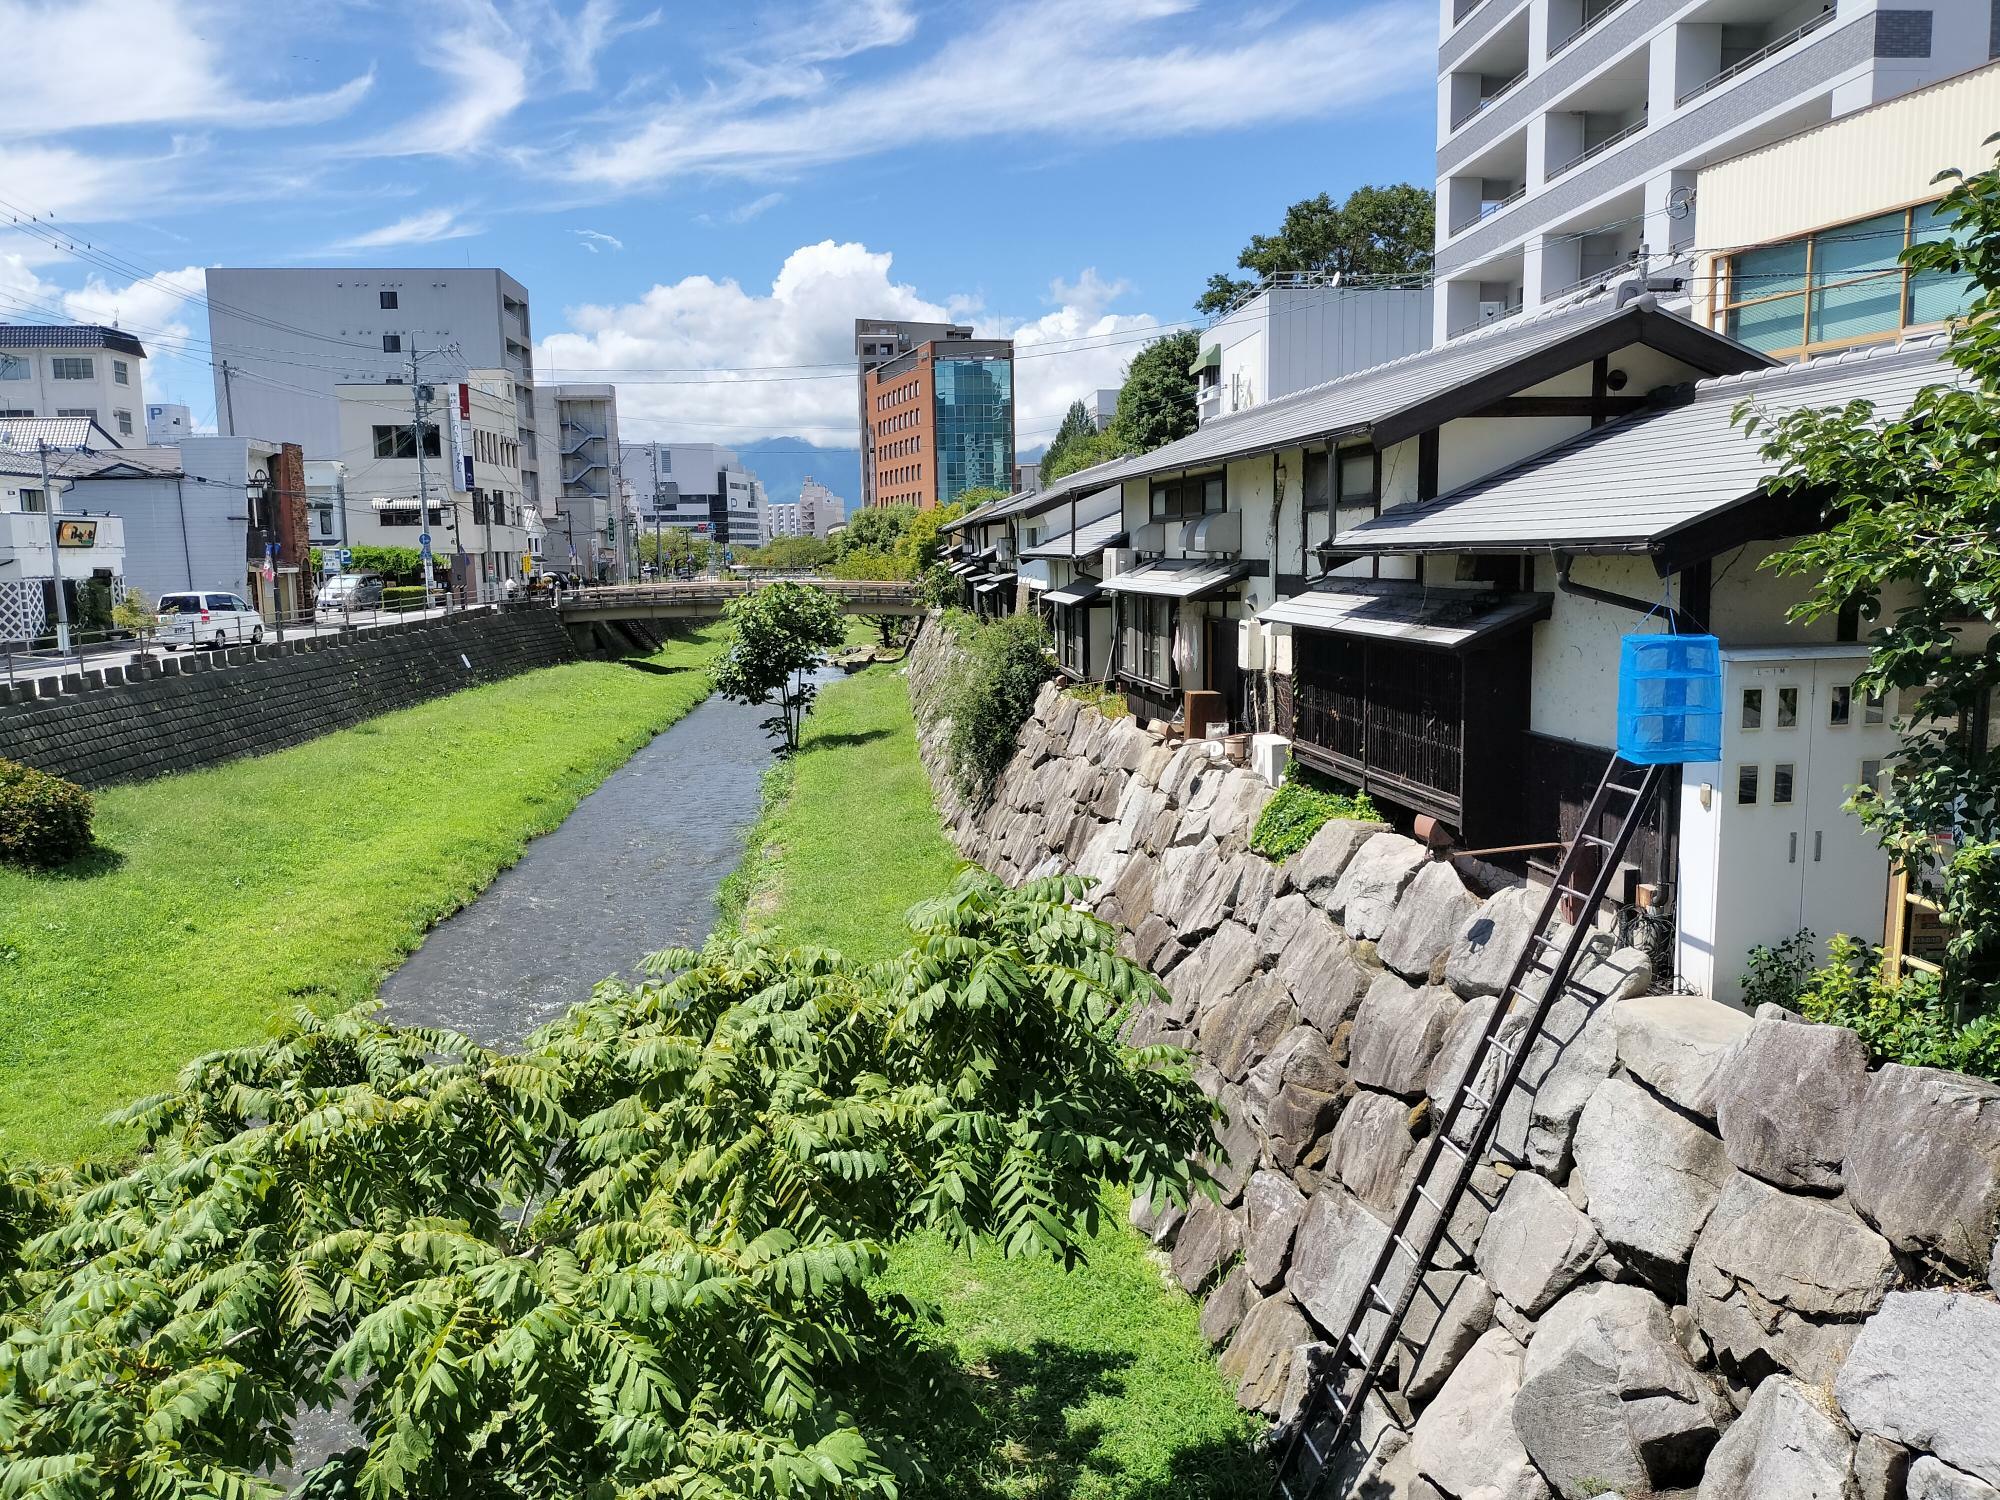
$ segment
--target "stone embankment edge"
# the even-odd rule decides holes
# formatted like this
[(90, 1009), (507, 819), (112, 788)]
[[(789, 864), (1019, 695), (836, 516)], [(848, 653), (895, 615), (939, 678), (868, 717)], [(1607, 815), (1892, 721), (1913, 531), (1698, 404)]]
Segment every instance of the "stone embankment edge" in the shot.
[[(2000, 1498), (2000, 1086), (1940, 1070), (1871, 1065), (1858, 1036), (1768, 1008), (1754, 1017), (1697, 996), (1655, 995), (1644, 955), (1601, 940), (1554, 1012), (1430, 1272), (1344, 1472), (1372, 1495), (1523, 1500), (1699, 1488), (1701, 1500), (1786, 1496)], [(1089, 902), (1168, 995), (1131, 1022), (1132, 1040), (1186, 1045), (1224, 1118), (1213, 1163), (1223, 1198), (1182, 1213), (1134, 1210), (1188, 1292), (1204, 1298), (1203, 1325), (1242, 1404), (1284, 1421), (1295, 1416), (1311, 1366), (1347, 1322), (1433, 1126), (1535, 916), (1540, 894), (1519, 888), (1483, 894), (1383, 824), (1331, 823), (1282, 867), (1249, 852), (1249, 833), (1271, 790), (1259, 779), (1045, 687), (990, 795), (973, 804), (954, 788), (944, 756), (957, 643), (933, 622), (922, 632), (907, 669), (923, 755), (958, 849), (1011, 881), (1066, 871), (1096, 879)]]

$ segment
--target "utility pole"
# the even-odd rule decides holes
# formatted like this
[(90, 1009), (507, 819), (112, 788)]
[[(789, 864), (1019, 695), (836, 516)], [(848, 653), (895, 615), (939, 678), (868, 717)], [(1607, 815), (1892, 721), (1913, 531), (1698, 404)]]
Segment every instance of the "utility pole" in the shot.
[(38, 445), (44, 508), (48, 523), (54, 603), (57, 622), (57, 643), (59, 651), (67, 653), (71, 646), (70, 625), (64, 593), (60, 557), (59, 525), (55, 492), (52, 486), (48, 461), (49, 447), (44, 439)]
[(224, 403), (229, 436), (234, 436), (232, 373), (229, 362), (226, 358), (221, 361), (220, 369), (224, 386)]

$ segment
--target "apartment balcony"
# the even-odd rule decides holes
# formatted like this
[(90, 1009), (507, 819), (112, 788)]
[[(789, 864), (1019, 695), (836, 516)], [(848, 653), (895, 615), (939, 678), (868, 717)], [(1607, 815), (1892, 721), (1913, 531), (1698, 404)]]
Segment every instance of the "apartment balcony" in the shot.
[[(1836, 18), (1836, 8), (1831, 4), (1802, 23), (1779, 31), (1780, 17), (1753, 24), (1691, 21), (1680, 28), (1676, 73), (1681, 84), (1676, 95), (1676, 108), (1686, 107), (1752, 71), (1830, 25)], [(1693, 74), (1704, 74), (1691, 83), (1684, 82)], [(1796, 14), (1795, 7), (1781, 14)]]
[(1451, 70), (1449, 81), (1450, 130), (1458, 131), (1517, 89), (1528, 77), (1529, 63), (1528, 15), (1525, 9), (1499, 26), (1492, 35), (1471, 49)]
[[(1642, 110), (1636, 119), (1605, 134), (1599, 133), (1599, 138), (1566, 160), (1549, 168), (1545, 180), (1551, 182), (1597, 158), (1613, 150), (1644, 131), (1648, 123), (1648, 115)], [(1588, 136), (1593, 132), (1587, 127), (1583, 133)]]
[(1546, 55), (1550, 59), (1554, 59), (1591, 32), (1601, 23), (1623, 7), (1628, 0), (1583, 0), (1583, 3), (1555, 4), (1550, 7), (1550, 35)]

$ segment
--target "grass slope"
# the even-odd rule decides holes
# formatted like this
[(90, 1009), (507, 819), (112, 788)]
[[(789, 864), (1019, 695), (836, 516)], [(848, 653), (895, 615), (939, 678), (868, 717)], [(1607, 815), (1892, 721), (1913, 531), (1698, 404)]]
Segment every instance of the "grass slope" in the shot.
[(722, 645), (719, 626), (672, 644), (645, 669), (587, 662), (538, 671), (389, 715), (280, 753), (100, 793), (96, 823), (100, 851), (69, 872), (45, 877), (0, 869), (0, 1151), (48, 1157), (121, 1150), (123, 1138), (101, 1123), (108, 1110), (165, 1085), (185, 1058), (259, 1037), (272, 1016), (300, 1002), (363, 1000), (435, 923), (467, 902), (638, 748), (707, 695), (706, 665)]
[[(924, 1500), (1036, 1500), (1063, 1495), (1088, 1500), (1208, 1500), (1264, 1495), (1269, 1473), (1248, 1454), (1253, 1425), (1236, 1408), (1197, 1329), (1195, 1304), (1169, 1283), (1123, 1222), (1123, 1202), (1107, 1202), (1107, 1221), (1084, 1269), (1070, 1274), (1042, 1263), (1011, 1262), (989, 1248), (967, 1260), (937, 1240), (918, 1240), (895, 1251), (888, 1282), (942, 1312), (934, 1347), (961, 1385), (959, 1410), (939, 1413), (931, 1437), (941, 1470)], [(878, 958), (906, 947), (905, 909), (946, 886), (960, 864), (945, 837), (917, 751), (904, 680), (879, 666), (826, 688), (810, 718), (802, 751), (778, 776), (746, 870), (731, 893), (747, 927), (781, 942), (825, 944), (859, 957)]]

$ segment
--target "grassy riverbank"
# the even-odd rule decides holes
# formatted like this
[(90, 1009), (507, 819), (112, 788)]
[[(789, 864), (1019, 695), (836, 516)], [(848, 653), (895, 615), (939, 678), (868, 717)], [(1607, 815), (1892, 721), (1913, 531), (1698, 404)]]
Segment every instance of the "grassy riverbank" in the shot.
[[(959, 1376), (964, 1410), (956, 1417), (941, 1412), (930, 1436), (941, 1470), (926, 1500), (1169, 1500), (1262, 1496), (1269, 1475), (1248, 1456), (1252, 1428), (1227, 1393), (1196, 1326), (1197, 1307), (1164, 1279), (1114, 1202), (1085, 1269), (1070, 1274), (1042, 1263), (1009, 1261), (990, 1248), (968, 1259), (935, 1240), (898, 1248), (888, 1280), (898, 1288), (941, 1309), (936, 1352)], [(746, 868), (731, 892), (748, 928), (784, 943), (817, 943), (873, 959), (905, 947), (904, 910), (947, 884), (960, 864), (945, 837), (918, 754), (904, 680), (891, 669), (876, 668), (827, 687), (809, 721), (803, 751), (780, 774)]]
[(295, 1004), (366, 999), (431, 926), (476, 896), (535, 836), (557, 827), (578, 801), (652, 737), (698, 704), (708, 691), (705, 667), (722, 647), (720, 626), (669, 645), (648, 667), (583, 662), (535, 672), (402, 711), (277, 754), (100, 793), (96, 826), (100, 851), (72, 871), (47, 877), (0, 869), (0, 1151), (45, 1157), (116, 1152), (123, 1140), (101, 1123), (107, 1111), (166, 1084), (187, 1057), (258, 1037), (272, 1016)]

